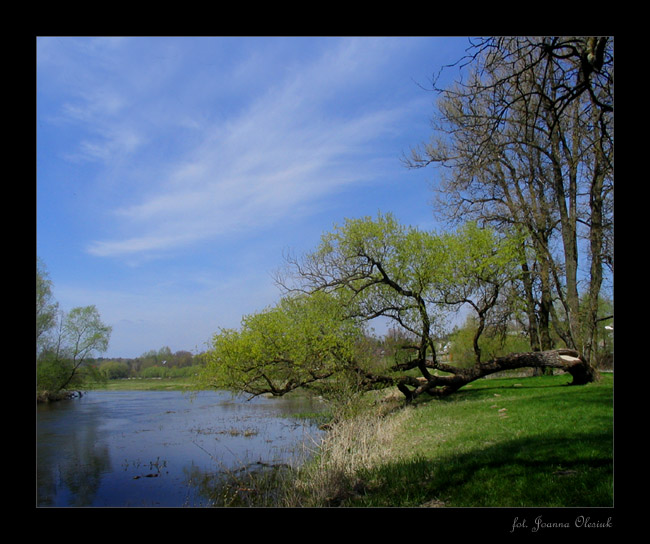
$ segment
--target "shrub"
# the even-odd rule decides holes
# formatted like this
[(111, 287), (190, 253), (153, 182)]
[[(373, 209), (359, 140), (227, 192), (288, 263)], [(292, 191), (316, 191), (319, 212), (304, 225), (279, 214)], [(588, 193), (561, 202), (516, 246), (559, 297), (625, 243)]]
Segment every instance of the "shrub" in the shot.
[(129, 374), (129, 368), (127, 364), (123, 362), (113, 361), (106, 361), (101, 364), (99, 368), (100, 372), (105, 378), (110, 380), (115, 379), (127, 378)]

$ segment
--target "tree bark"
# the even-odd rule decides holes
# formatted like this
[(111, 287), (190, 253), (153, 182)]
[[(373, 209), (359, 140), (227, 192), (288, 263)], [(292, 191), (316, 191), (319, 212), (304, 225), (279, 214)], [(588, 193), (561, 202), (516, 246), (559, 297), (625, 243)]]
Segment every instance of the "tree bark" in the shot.
[(562, 370), (571, 374), (573, 379), (570, 385), (582, 385), (599, 380), (599, 373), (576, 350), (568, 349), (560, 349), (534, 352), (515, 353), (500, 357), (466, 368), (458, 368), (451, 365), (439, 363), (435, 368), (450, 374), (442, 376), (430, 374), (428, 378), (422, 378), (404, 377), (397, 380), (398, 389), (406, 396), (408, 402), (423, 393), (441, 397), (451, 394), (471, 382), (497, 372), (527, 367), (532, 368), (552, 368)]

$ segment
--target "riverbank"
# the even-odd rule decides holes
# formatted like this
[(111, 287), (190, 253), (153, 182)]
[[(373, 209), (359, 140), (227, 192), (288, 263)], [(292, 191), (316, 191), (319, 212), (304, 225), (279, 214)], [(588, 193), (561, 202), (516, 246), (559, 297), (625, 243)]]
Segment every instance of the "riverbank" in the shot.
[(66, 391), (49, 392), (51, 391), (38, 391), (36, 397), (37, 403), (43, 403), (74, 399), (83, 396), (83, 391), (70, 391), (64, 390)]
[(83, 396), (84, 391), (100, 390), (117, 391), (196, 391), (201, 389), (200, 385), (195, 381), (186, 377), (178, 378), (137, 378), (108, 380), (104, 382), (89, 383), (85, 384), (83, 390), (65, 390), (56, 392), (44, 391), (37, 391), (36, 397), (37, 403), (52, 402), (77, 398)]
[(521, 378), (478, 380), (446, 399), (430, 399), (408, 407), (378, 415), (369, 413), (335, 427), (325, 438), (318, 456), (297, 471), (285, 498), (288, 506), (408, 507), (613, 507), (613, 375), (605, 373), (599, 382), (581, 386), (568, 386), (572, 378), (567, 375)]

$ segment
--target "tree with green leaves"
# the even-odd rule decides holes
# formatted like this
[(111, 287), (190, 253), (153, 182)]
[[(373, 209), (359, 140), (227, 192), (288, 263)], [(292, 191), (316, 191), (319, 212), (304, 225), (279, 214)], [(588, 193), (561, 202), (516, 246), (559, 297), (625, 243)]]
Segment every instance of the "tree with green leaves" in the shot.
[(52, 285), (42, 260), (38, 258), (36, 274), (36, 327), (37, 391), (42, 392), (48, 391), (48, 398), (56, 398), (60, 392), (80, 386), (86, 374), (93, 373), (96, 379), (100, 374), (86, 364), (94, 354), (103, 352), (107, 349), (112, 329), (102, 322), (100, 314), (94, 305), (74, 308), (67, 313), (60, 310), (52, 294)]
[(361, 358), (356, 349), (356, 344), (363, 335), (359, 322), (346, 318), (344, 305), (336, 296), (325, 293), (287, 295), (275, 306), (258, 313), (244, 317), (240, 330), (224, 329), (214, 336), (212, 348), (208, 353), (203, 375), (207, 383), (213, 387), (238, 391), (252, 395), (269, 394), (281, 396), (300, 387), (305, 387), (320, 381), (331, 379), (356, 366)]
[(102, 362), (99, 366), (99, 372), (108, 380), (128, 378), (129, 374), (129, 369), (128, 364), (122, 361), (109, 360)]
[(108, 347), (112, 328), (102, 322), (100, 314), (94, 305), (83, 307), (75, 307), (69, 313), (60, 312), (53, 341), (41, 354), (37, 362), (37, 387), (39, 391), (47, 391), (51, 395), (55, 395), (60, 392), (80, 387), (88, 373), (92, 373), (96, 379), (99, 375), (94, 369), (86, 364), (95, 354), (104, 352)]
[[(519, 273), (520, 241), (469, 222), (453, 233), (439, 234), (401, 225), (389, 214), (371, 218), (351, 219), (323, 236), (319, 248), (301, 258), (288, 259), (288, 270), (277, 279), (286, 292), (278, 305), (245, 318), (239, 330), (223, 330), (215, 335), (203, 377), (211, 386), (254, 394), (282, 395), (300, 387), (334, 383), (340, 376), (352, 377), (359, 391), (395, 385), (409, 401), (424, 393), (436, 396), (448, 395), (471, 381), (498, 371), (522, 367), (556, 367), (572, 373), (575, 383), (585, 383), (596, 378), (594, 371), (576, 350), (556, 350), (515, 354), (487, 359), (483, 357), (479, 340), (486, 326), (501, 322), (510, 312), (507, 303), (508, 289)], [(443, 333), (447, 316), (463, 306), (470, 308), (477, 316), (473, 341), (474, 361), (469, 365), (452, 365), (439, 360), (435, 341)], [(404, 332), (410, 342), (401, 346), (409, 355), (390, 365), (379, 365), (364, 342), (368, 325), (378, 318), (387, 319)]]

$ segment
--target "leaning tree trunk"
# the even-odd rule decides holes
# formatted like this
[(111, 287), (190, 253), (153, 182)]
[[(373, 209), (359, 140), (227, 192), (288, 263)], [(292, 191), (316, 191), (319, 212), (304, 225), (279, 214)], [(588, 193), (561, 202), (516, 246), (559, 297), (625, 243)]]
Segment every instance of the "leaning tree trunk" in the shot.
[(535, 352), (515, 353), (502, 357), (498, 357), (486, 362), (476, 364), (469, 368), (459, 368), (445, 364), (438, 363), (435, 368), (450, 374), (442, 376), (431, 374), (426, 378), (402, 377), (397, 382), (397, 386), (409, 401), (423, 393), (427, 393), (433, 396), (447, 396), (467, 384), (478, 379), (497, 372), (525, 367), (534, 368), (554, 368), (562, 370), (571, 374), (573, 378), (571, 385), (583, 385), (597, 380), (599, 376), (598, 371), (587, 362), (577, 351), (569, 349), (561, 349)]

